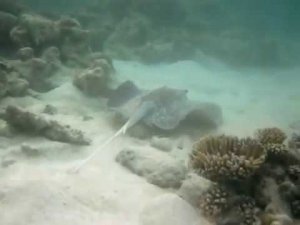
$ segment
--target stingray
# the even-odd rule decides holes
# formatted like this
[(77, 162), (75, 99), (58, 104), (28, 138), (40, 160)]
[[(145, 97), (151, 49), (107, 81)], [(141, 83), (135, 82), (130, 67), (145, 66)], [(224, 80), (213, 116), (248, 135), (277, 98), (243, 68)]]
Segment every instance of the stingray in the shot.
[(88, 161), (92, 159), (97, 152), (102, 149), (110, 143), (117, 137), (122, 134), (125, 134), (129, 128), (142, 121), (149, 126), (154, 126), (164, 130), (171, 130), (175, 128), (179, 125), (180, 121), (184, 119), (191, 110), (191, 105), (187, 97), (187, 90), (171, 88), (164, 86), (158, 88), (150, 91), (138, 91), (135, 86), (127, 83), (116, 90), (116, 94), (120, 97), (114, 96), (110, 100), (108, 105), (114, 106), (116, 110), (122, 114), (126, 118), (128, 118), (127, 122), (112, 136), (108, 139), (96, 150), (84, 160), (82, 162), (75, 170), (77, 173)]

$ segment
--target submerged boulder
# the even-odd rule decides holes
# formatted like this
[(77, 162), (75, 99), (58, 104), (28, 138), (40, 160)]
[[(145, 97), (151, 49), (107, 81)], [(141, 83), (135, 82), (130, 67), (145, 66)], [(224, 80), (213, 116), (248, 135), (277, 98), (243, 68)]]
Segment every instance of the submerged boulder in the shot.
[(184, 178), (186, 173), (186, 169), (183, 163), (175, 159), (163, 152), (138, 149), (124, 149), (116, 156), (116, 161), (134, 173), (140, 176), (145, 177), (148, 182), (155, 185), (159, 186), (163, 188), (178, 188)]
[(51, 140), (81, 145), (86, 145), (90, 144), (90, 139), (86, 138), (83, 132), (79, 130), (73, 129), (66, 125), (62, 125), (56, 121), (52, 120), (48, 120), (42, 116), (33, 113), (28, 111), (23, 110), (15, 106), (7, 106), (5, 114), (5, 118), (8, 123), (17, 130), (29, 134), (43, 136)]

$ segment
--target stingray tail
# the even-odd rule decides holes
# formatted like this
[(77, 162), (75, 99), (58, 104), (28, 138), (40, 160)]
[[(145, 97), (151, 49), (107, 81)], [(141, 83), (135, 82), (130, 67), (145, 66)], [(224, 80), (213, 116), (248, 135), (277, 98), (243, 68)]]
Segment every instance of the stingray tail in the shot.
[(88, 163), (97, 153), (108, 145), (115, 139), (122, 134), (125, 134), (128, 128), (128, 122), (127, 122), (113, 135), (108, 139), (98, 148), (94, 151), (84, 160), (76, 167), (75, 166), (74, 170), (71, 172), (78, 173), (80, 169)]
[(140, 107), (130, 118), (115, 134), (108, 139), (97, 149), (93, 152), (75, 168), (73, 172), (76, 173), (92, 159), (97, 153), (97, 152), (101, 150), (109, 144), (116, 138), (122, 134), (125, 134), (130, 127), (131, 127), (141, 120), (154, 106), (152, 102), (144, 102)]

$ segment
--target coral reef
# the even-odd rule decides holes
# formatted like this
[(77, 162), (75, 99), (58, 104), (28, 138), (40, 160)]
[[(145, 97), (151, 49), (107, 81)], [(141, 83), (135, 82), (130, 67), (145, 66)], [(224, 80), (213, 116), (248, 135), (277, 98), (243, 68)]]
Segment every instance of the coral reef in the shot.
[(5, 118), (8, 123), (17, 130), (22, 132), (26, 132), (26, 134), (39, 135), (43, 136), (51, 140), (81, 145), (87, 145), (91, 142), (81, 131), (73, 129), (66, 125), (62, 125), (55, 121), (45, 119), (41, 116), (35, 114), (21, 109), (15, 106), (8, 106), (6, 109)]
[(211, 180), (217, 181), (223, 179), (227, 180), (230, 179), (236, 180), (246, 178), (253, 174), (263, 163), (265, 159), (265, 152), (259, 143), (249, 138), (240, 140), (235, 137), (221, 135), (217, 137), (205, 137), (195, 144), (194, 149), (190, 157), (190, 167)]
[(198, 200), (198, 207), (201, 209), (205, 216), (209, 217), (211, 219), (218, 217), (228, 206), (228, 200), (230, 196), (230, 193), (226, 192), (228, 191), (222, 187), (217, 185), (212, 185), (214, 186), (210, 187), (207, 191), (202, 194)]
[[(198, 199), (198, 208), (209, 218), (218, 225), (233, 224), (241, 224), (245, 225), (260, 224), (266, 225), (281, 224), (293, 224), (299, 220), (300, 181), (300, 162), (298, 153), (293, 151), (286, 146), (286, 151), (282, 154), (276, 154), (276, 158), (269, 157), (270, 154), (275, 155), (274, 152), (267, 148), (268, 144), (273, 144), (282, 145), (287, 136), (284, 132), (277, 128), (267, 128), (258, 130), (255, 134), (256, 139), (245, 138), (241, 139), (235, 137), (222, 135), (205, 137), (195, 144), (190, 159), (190, 167), (200, 174), (217, 183), (215, 183), (207, 188), (205, 192), (199, 193), (196, 198)], [(239, 173), (241, 167), (244, 173)]]
[(273, 155), (284, 154), (287, 150), (287, 148), (283, 143), (287, 137), (283, 131), (278, 128), (274, 127), (275, 128), (269, 128), (259, 129), (257, 130), (255, 135), (257, 140), (263, 145), (269, 155)]

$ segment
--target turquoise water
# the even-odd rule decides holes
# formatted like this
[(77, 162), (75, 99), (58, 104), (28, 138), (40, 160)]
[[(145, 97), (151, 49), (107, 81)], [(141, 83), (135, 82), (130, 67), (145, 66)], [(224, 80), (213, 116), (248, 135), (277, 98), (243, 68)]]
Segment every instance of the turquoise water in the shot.
[[(300, 41), (299, 18), (300, 2), (295, 0), (64, 0), (0, 0), (0, 225), (168, 225), (222, 225), (243, 224), (245, 215), (236, 214), (240, 210), (252, 219), (275, 220), (262, 225), (272, 225), (283, 219), (288, 224), (299, 224), (300, 106)], [(238, 203), (248, 203), (237, 208), (231, 205), (219, 215), (211, 217), (204, 216), (201, 204), (203, 193), (222, 186), (233, 195), (220, 200), (218, 195), (209, 195), (215, 202)], [(252, 142), (237, 142), (242, 139), (221, 139), (220, 134), (231, 135), (240, 138), (250, 137)], [(264, 140), (254, 135), (257, 129), (264, 129), (272, 135)], [(221, 175), (222, 179), (207, 176), (207, 171)], [(135, 122), (126, 130), (122, 129), (127, 120)], [(192, 157), (198, 156), (199, 165), (193, 165)], [(251, 203), (260, 213), (257, 218)], [(216, 136), (216, 139), (204, 139), (209, 135)], [(282, 134), (287, 136), (284, 142), (280, 140)], [(193, 145), (199, 141), (204, 144), (199, 146)]]

